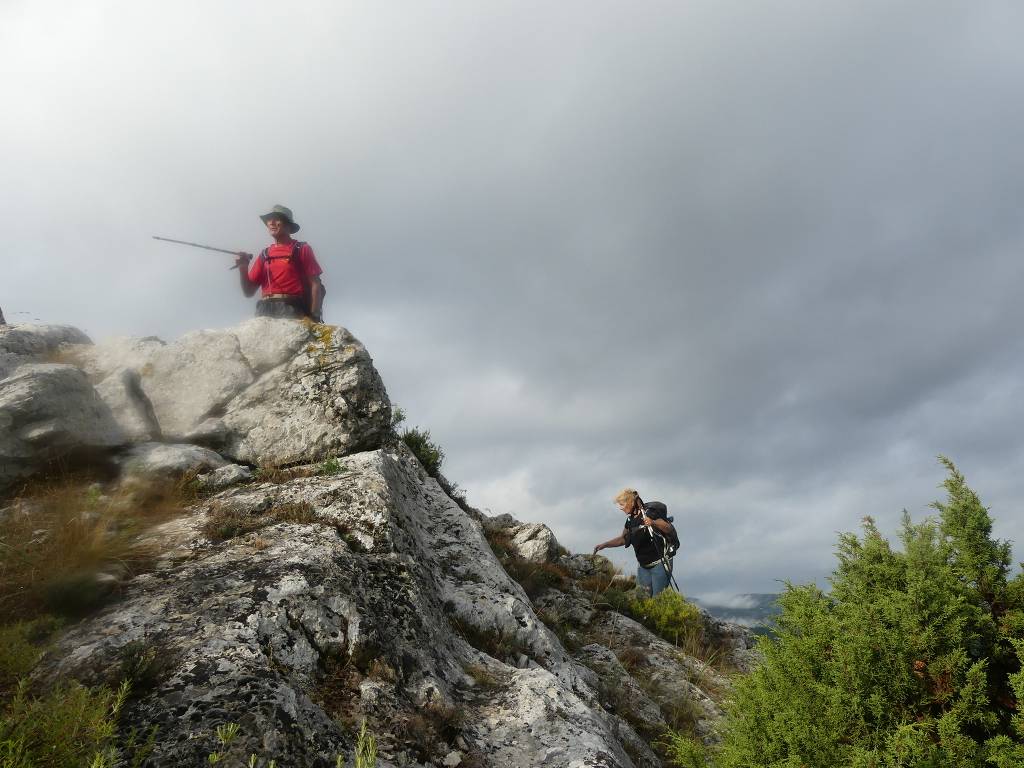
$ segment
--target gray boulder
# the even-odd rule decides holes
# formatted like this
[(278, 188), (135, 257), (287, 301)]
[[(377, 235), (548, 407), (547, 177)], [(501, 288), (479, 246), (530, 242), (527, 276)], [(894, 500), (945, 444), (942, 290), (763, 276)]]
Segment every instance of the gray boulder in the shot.
[(365, 348), (346, 329), (292, 320), (255, 318), (229, 330), (193, 332), (168, 345), (158, 339), (117, 339), (78, 350), (84, 368), (95, 381), (103, 381), (122, 368), (137, 371), (142, 389), (152, 404), (160, 430), (166, 438), (204, 444), (235, 460), (250, 464), (281, 465), (308, 463), (382, 445), (390, 430), (390, 404), (382, 382)]
[[(314, 462), (380, 446), (390, 432), (390, 404), (383, 383), (363, 345), (345, 329), (326, 326), (311, 326), (304, 347), (284, 363), (270, 370), (228, 404), (223, 421), (228, 434), (221, 452), (237, 461), (252, 464), (283, 465)], [(264, 321), (284, 326), (282, 332), (303, 326), (292, 321)]]
[(227, 466), (228, 462), (212, 450), (195, 445), (181, 444), (144, 443), (131, 448), (118, 458), (124, 477), (138, 479), (181, 477), (188, 473), (197, 473), (220, 469)]
[(249, 468), (236, 464), (228, 464), (212, 471), (199, 474), (196, 478), (200, 489), (207, 491), (219, 491), (231, 486), (250, 481), (253, 477), (253, 472)]
[(511, 535), (508, 546), (521, 558), (529, 562), (542, 563), (554, 562), (559, 556), (559, 545), (553, 533), (546, 525), (538, 523), (527, 523), (507, 530)]
[(503, 513), (495, 516), (485, 516), (482, 522), (483, 528), (489, 532), (498, 532), (517, 527), (523, 525), (508, 513)]
[(0, 325), (0, 379), (5, 378), (21, 365), (36, 362), (54, 362), (50, 359), (58, 354), (65, 345), (87, 345), (92, 343), (83, 332), (70, 326), (52, 325)]
[(0, 489), (7, 487), (16, 479), (33, 473), (46, 464), (55, 460), (122, 445), (128, 441), (108, 407), (98, 395), (82, 372), (74, 366), (61, 364), (24, 364), (14, 374), (0, 381)]
[(115, 370), (96, 386), (97, 392), (110, 409), (119, 425), (130, 441), (137, 442), (159, 440), (162, 436), (159, 424), (152, 404), (142, 388), (139, 374), (135, 370), (128, 368), (120, 368)]
[(227, 331), (198, 331), (187, 334), (175, 343), (166, 344), (157, 339), (118, 339), (83, 350), (84, 367), (95, 378), (101, 380), (123, 368), (134, 369), (139, 375), (142, 388), (152, 405), (162, 433), (169, 439), (182, 439), (212, 412), (223, 407), (236, 395), (256, 379), (240, 348), (237, 339)]

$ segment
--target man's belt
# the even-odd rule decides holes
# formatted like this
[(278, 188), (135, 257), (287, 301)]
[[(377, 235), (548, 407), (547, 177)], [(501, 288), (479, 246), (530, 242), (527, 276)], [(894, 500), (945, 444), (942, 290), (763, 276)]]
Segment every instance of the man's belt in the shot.
[(264, 300), (302, 300), (302, 294), (268, 294), (261, 297)]

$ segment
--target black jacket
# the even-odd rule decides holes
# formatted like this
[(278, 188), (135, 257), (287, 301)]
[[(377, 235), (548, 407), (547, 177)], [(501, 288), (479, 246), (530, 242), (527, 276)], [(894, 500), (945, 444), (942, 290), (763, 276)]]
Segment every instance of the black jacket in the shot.
[[(626, 517), (624, 535), (626, 548), (632, 546), (639, 564), (643, 566), (648, 566), (659, 561), (663, 555), (665, 538), (656, 528), (649, 530), (643, 525), (643, 515)], [(653, 505), (645, 505), (646, 515), (653, 520), (658, 519), (665, 519), (666, 515), (660, 505)]]

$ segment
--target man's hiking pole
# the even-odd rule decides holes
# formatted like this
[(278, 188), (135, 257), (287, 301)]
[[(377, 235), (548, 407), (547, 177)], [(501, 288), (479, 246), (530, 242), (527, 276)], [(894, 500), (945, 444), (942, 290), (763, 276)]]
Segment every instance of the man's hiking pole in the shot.
[[(153, 236), (153, 239), (179, 244), (181, 244), (206, 250), (224, 253), (237, 256), (239, 252), (181, 240), (174, 239), (157, 236)], [(237, 265), (234, 265), (228, 269), (235, 269)]]
[[(666, 554), (668, 549), (668, 542), (664, 536), (651, 525), (644, 525), (652, 539), (657, 549), (659, 549), (661, 554), (659, 559), (669, 579), (670, 584), (677, 592), (681, 593), (677, 583), (674, 578), (668, 558)], [(646, 513), (646, 507), (637, 493), (636, 502), (640, 507), (642, 516)], [(659, 539), (661, 546), (658, 546)]]

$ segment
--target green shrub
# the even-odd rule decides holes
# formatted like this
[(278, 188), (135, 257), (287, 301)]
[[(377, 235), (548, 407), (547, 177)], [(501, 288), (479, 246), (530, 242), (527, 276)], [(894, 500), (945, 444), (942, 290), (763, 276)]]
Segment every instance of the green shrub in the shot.
[(406, 412), (401, 408), (396, 406), (392, 408), (391, 421), (391, 429), (397, 432), (398, 428), (406, 421), (407, 416)]
[(158, 638), (147, 637), (143, 639), (132, 641), (122, 646), (118, 653), (119, 663), (115, 678), (128, 681), (130, 685), (130, 699), (141, 699), (156, 690), (171, 676), (178, 661), (178, 654)]
[[(376, 768), (377, 764), (377, 754), (376, 739), (372, 734), (368, 732), (365, 719), (361, 722), (354, 758), (354, 768)], [(343, 768), (344, 764), (343, 759), (339, 756), (337, 763), (339, 768)]]
[(45, 616), (32, 621), (25, 621), (6, 626), (0, 628), (0, 696), (9, 691), (36, 666), (43, 653), (42, 645), (59, 626), (59, 622), (51, 617)]
[(671, 589), (666, 589), (653, 598), (647, 598), (633, 601), (629, 611), (648, 628), (666, 640), (678, 646), (683, 646), (690, 638), (703, 633), (703, 622), (699, 610), (693, 605), (687, 602), (681, 594)]
[(115, 744), (118, 717), (128, 692), (127, 683), (115, 691), (105, 687), (89, 689), (75, 682), (59, 686), (40, 699), (29, 696), (26, 685), (19, 685), (0, 718), (0, 767), (77, 768), (84, 765), (111, 765), (119, 754)]
[(629, 616), (633, 615), (633, 602), (632, 592), (635, 587), (635, 581), (629, 583), (628, 589), (614, 579), (614, 575), (606, 576), (593, 576), (581, 581), (578, 585), (594, 606), (601, 609), (610, 610)]
[(717, 763), (722, 768), (809, 766), (968, 768), (1021, 766), (1024, 762), (1024, 722), (1017, 705), (1024, 695), (1021, 574), (1010, 580), (1010, 545), (991, 537), (992, 522), (986, 509), (952, 464), (947, 460), (946, 501), (935, 505), (939, 517), (914, 525), (905, 513), (899, 550), (891, 546), (868, 517), (861, 536), (842, 534), (830, 595), (813, 586), (789, 586), (783, 596), (775, 634), (759, 642), (764, 661), (751, 675), (737, 682)]
[(333, 475), (338, 474), (346, 470), (346, 466), (344, 463), (340, 462), (338, 458), (333, 457), (322, 462), (318, 469), (318, 475)]
[(417, 458), (430, 476), (435, 477), (439, 474), (445, 455), (443, 449), (431, 439), (429, 430), (421, 430), (417, 427), (404, 430), (401, 435), (401, 440), (407, 445)]
[(665, 758), (669, 765), (679, 768), (707, 768), (707, 751), (701, 742), (694, 738), (679, 732), (670, 730), (662, 736), (661, 740), (654, 745)]

